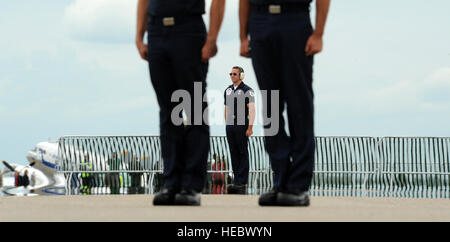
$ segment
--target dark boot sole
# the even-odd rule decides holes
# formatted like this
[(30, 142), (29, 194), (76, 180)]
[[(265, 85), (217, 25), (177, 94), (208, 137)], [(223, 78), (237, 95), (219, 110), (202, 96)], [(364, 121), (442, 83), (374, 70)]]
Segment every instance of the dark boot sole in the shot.
[(174, 205), (174, 200), (172, 199), (173, 200), (166, 199), (168, 200), (159, 199), (155, 199), (154, 197), (153, 201), (153, 205), (156, 206), (169, 206)]
[(287, 194), (283, 194), (279, 193), (277, 197), (277, 202), (278, 206), (299, 206), (306, 207), (310, 205), (310, 201), (309, 197), (302, 199), (297, 199), (299, 198), (295, 195)]
[(180, 195), (177, 194), (175, 198), (174, 205), (183, 206), (200, 206), (201, 204), (201, 200), (190, 199), (184, 196)]

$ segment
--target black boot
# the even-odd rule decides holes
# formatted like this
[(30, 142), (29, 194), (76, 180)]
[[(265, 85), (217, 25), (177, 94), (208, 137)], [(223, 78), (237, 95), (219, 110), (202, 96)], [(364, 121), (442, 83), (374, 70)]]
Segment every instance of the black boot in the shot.
[(157, 206), (158, 205), (174, 205), (175, 196), (177, 191), (171, 188), (164, 188), (162, 191), (156, 194), (153, 201), (153, 205)]
[(196, 206), (200, 206), (201, 200), (201, 194), (196, 191), (192, 189), (183, 189), (181, 192), (176, 194), (175, 199), (175, 205), (185, 205)]
[(273, 189), (266, 193), (264, 193), (259, 197), (259, 201), (258, 201), (260, 206), (276, 206), (278, 205), (277, 200), (277, 196), (279, 192), (279, 189), (273, 188)]
[(288, 191), (279, 192), (277, 195), (277, 201), (278, 205), (283, 206), (309, 206), (310, 202), (309, 196), (307, 191), (293, 190), (286, 190)]
[(228, 194), (246, 194), (246, 184), (241, 184), (237, 183), (235, 184), (229, 184), (227, 187)]

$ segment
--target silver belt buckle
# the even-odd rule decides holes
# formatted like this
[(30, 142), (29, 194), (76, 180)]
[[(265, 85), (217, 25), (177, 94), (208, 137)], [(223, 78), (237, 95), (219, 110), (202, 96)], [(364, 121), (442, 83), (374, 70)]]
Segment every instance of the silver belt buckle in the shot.
[(279, 5), (269, 5), (269, 13), (272, 14), (280, 14), (281, 12), (281, 6)]
[(175, 22), (174, 17), (166, 17), (164, 18), (163, 19), (163, 25), (167, 27), (167, 26), (171, 26), (175, 25)]

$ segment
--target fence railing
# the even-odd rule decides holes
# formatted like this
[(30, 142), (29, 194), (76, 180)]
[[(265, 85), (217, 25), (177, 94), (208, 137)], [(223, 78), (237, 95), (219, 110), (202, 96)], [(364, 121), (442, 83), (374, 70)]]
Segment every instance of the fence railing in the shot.
[[(384, 196), (407, 197), (450, 197), (450, 137), (316, 137), (315, 169), (311, 190), (312, 195), (341, 196)], [(82, 173), (95, 174), (98, 189), (105, 191), (108, 174), (118, 174), (122, 188), (136, 185), (136, 180), (139, 175), (139, 183), (150, 193), (157, 191), (162, 182), (161, 177), (163, 166), (160, 150), (160, 141), (158, 136), (66, 136), (59, 139), (59, 170), (68, 176), (68, 187), (82, 186)], [(258, 194), (271, 188), (273, 180), (269, 159), (264, 147), (264, 137), (254, 136), (249, 139), (248, 145), (250, 166), (249, 183), (249, 193)], [(232, 170), (229, 149), (225, 136), (215, 136), (210, 138), (210, 150), (208, 162), (208, 180), (211, 191), (216, 184), (213, 179), (221, 179), (225, 184), (232, 178)], [(217, 193), (223, 192), (223, 185)]]

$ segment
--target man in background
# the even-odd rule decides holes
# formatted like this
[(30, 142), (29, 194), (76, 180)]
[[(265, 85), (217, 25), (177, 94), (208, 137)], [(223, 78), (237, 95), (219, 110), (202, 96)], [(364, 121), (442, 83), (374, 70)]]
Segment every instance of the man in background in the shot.
[(245, 194), (248, 181), (249, 165), (248, 142), (248, 137), (253, 134), (253, 125), (255, 117), (255, 94), (252, 88), (247, 85), (243, 82), (244, 76), (244, 71), (242, 67), (234, 66), (230, 73), (230, 78), (232, 82), (232, 85), (228, 86), (224, 93), (225, 115), (227, 140), (229, 145), (233, 172), (233, 183), (227, 186), (228, 194)]

